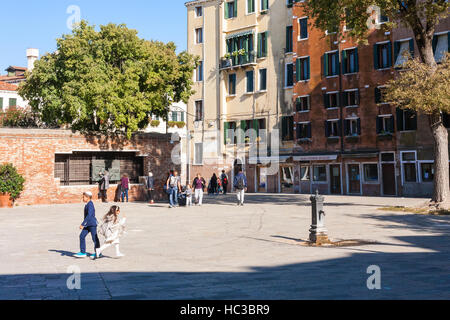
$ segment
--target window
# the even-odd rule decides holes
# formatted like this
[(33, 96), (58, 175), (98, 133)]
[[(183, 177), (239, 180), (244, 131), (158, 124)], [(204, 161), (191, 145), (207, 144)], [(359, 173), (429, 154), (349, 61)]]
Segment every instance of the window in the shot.
[(286, 53), (290, 53), (293, 52), (293, 27), (291, 26), (287, 26), (286, 29), (286, 47), (285, 51)]
[(236, 74), (231, 74), (229, 75), (228, 88), (228, 94), (231, 95), (235, 95), (236, 93)]
[(421, 177), (422, 182), (433, 182), (434, 178), (434, 163), (420, 163), (420, 167)]
[(354, 118), (356, 119), (346, 119), (344, 123), (345, 126), (344, 131), (345, 135), (348, 136), (358, 136), (361, 134), (361, 130), (360, 119), (358, 118)]
[(235, 144), (237, 143), (236, 128), (236, 122), (225, 122), (224, 125), (224, 131), (225, 145), (231, 144)]
[(282, 141), (289, 141), (293, 140), (293, 116), (285, 116), (287, 117), (282, 117)]
[(447, 32), (447, 33), (436, 35), (433, 38), (432, 44), (433, 48), (433, 51), (435, 55), (435, 60), (438, 64), (439, 63), (444, 59), (445, 55), (449, 50), (449, 44), (450, 46), (449, 40), (450, 36), (450, 32)]
[(384, 162), (394, 162), (395, 160), (395, 153), (391, 152), (385, 152), (381, 153), (381, 161)]
[(304, 57), (300, 58), (297, 58), (296, 63), (296, 76), (297, 82), (300, 81), (305, 81), (310, 79), (310, 58), (308, 57)]
[(310, 167), (306, 166), (301, 166), (300, 171), (301, 182), (302, 181), (309, 181), (310, 179)]
[(268, 10), (269, 6), (269, 0), (261, 0), (261, 12), (266, 11)]
[(260, 69), (259, 72), (259, 91), (263, 91), (267, 90), (267, 69)]
[(387, 42), (389, 43), (383, 43), (375, 44), (374, 47), (374, 68), (377, 69), (381, 69), (390, 68), (392, 65), (392, 61), (391, 63), (392, 57), (391, 58), (392, 52), (392, 47), (391, 42)]
[(329, 76), (335, 76), (339, 74), (339, 56), (338, 51), (333, 51), (335, 52), (329, 52), (324, 54), (324, 58), (323, 62), (324, 68), (324, 76), (328, 77)]
[(328, 137), (339, 137), (341, 134), (341, 128), (340, 121), (336, 119), (337, 120), (329, 120), (325, 121), (325, 136)]
[(285, 75), (286, 73), (285, 80), (285, 87), (292, 87), (293, 85), (294, 80), (293, 71), (294, 73), (293, 67), (293, 63), (288, 63), (287, 65), (286, 63)]
[(360, 102), (359, 95), (359, 90), (348, 90), (343, 92), (343, 105), (347, 107), (350, 106), (358, 106)]
[(268, 36), (268, 32), (258, 33), (258, 46), (257, 57), (259, 58), (266, 57), (267, 55), (267, 46)]
[(298, 38), (299, 40), (303, 40), (308, 38), (308, 19), (309, 18), (306, 17), (298, 19), (299, 27), (299, 34)]
[(306, 111), (310, 110), (310, 96), (301, 96), (303, 97), (298, 97), (296, 100), (296, 111), (299, 112)]
[(17, 99), (15, 98), (9, 98), (9, 107), (17, 106)]
[(174, 111), (172, 113), (172, 121), (176, 122), (177, 120), (178, 122), (178, 112)]
[(197, 101), (195, 101), (195, 121), (202, 121), (203, 119), (203, 101), (201, 100)]
[(195, 8), (196, 16), (197, 17), (201, 17), (203, 15), (203, 11), (201, 6)]
[(389, 18), (385, 15), (385, 13), (380, 10), (380, 13), (378, 19), (378, 23), (380, 24), (384, 23), (389, 22)]
[(393, 115), (382, 115), (377, 117), (377, 122), (376, 126), (377, 134), (382, 135), (389, 134), (393, 134), (394, 132), (394, 119)]
[(62, 185), (68, 186), (77, 185), (96, 185), (100, 179), (99, 173), (108, 170), (110, 175), (110, 183), (114, 184), (120, 181), (122, 175), (126, 173), (129, 177), (130, 183), (139, 183), (139, 177), (144, 175), (144, 168), (143, 157), (139, 157), (133, 152), (74, 152), (71, 154), (55, 154), (55, 163), (54, 172), (55, 178), (59, 178)]
[(255, 12), (255, 0), (247, 0), (247, 14), (251, 14)]
[(366, 182), (378, 182), (379, 178), (378, 177), (378, 165), (376, 164), (363, 164), (364, 180)]
[(344, 74), (355, 73), (359, 72), (358, 52), (357, 48), (352, 49), (344, 50), (342, 53), (343, 72)]
[(386, 87), (382, 86), (384, 87), (376, 87), (375, 90), (375, 103), (379, 104), (382, 103), (387, 103), (384, 98), (385, 94)]
[(203, 42), (203, 29), (201, 28), (197, 28), (196, 30), (195, 28), (196, 42), (198, 44), (204, 43)]
[(411, 39), (410, 40), (400, 41), (395, 41), (394, 44), (394, 59), (395, 61), (394, 66), (397, 68), (401, 67), (407, 60), (408, 58), (407, 56), (408, 52), (411, 57), (414, 57), (414, 41), (415, 40)]
[(199, 61), (199, 65), (197, 66), (196, 73), (196, 81), (199, 82), (203, 81), (203, 61)]
[(338, 108), (339, 106), (339, 93), (337, 92), (331, 92), (329, 93), (325, 93), (323, 97), (324, 99), (324, 106), (326, 109), (333, 108)]
[(414, 152), (401, 152), (402, 171), (403, 175), (404, 182), (417, 182), (416, 158), (416, 153)]
[(195, 143), (195, 147), (194, 151), (195, 151), (194, 161), (196, 165), (201, 165), (203, 162), (203, 143)]
[[(245, 64), (249, 63), (254, 62), (254, 52), (253, 54), (254, 46), (254, 34), (247, 34), (242, 36), (235, 36), (226, 40), (227, 53), (229, 54), (232, 61), (233, 66)], [(244, 55), (240, 55), (234, 56), (233, 53), (240, 50), (246, 51)]]
[(400, 131), (412, 131), (417, 130), (417, 115), (415, 111), (406, 109), (406, 110), (401, 109), (397, 108), (396, 112), (397, 120), (397, 130)]
[(236, 0), (232, 1), (226, 2), (224, 3), (225, 19), (227, 19), (237, 17), (237, 7)]
[(326, 166), (324, 165), (316, 165), (314, 166), (313, 167), (313, 181), (318, 182), (325, 182), (327, 181), (327, 177)]
[(309, 122), (305, 122), (303, 123), (298, 123), (297, 126), (296, 130), (297, 134), (297, 139), (311, 139), (311, 123)]
[(254, 92), (254, 71), (252, 70), (246, 72), (246, 92), (249, 93)]

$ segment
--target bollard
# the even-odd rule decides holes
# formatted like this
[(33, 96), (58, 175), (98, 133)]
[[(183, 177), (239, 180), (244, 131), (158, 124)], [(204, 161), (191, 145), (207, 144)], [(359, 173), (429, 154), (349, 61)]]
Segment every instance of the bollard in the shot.
[(326, 227), (325, 229), (325, 213), (323, 209), (324, 197), (319, 194), (317, 189), (315, 194), (310, 197), (312, 210), (312, 221), (309, 238), (310, 242), (320, 245), (320, 244), (329, 243)]

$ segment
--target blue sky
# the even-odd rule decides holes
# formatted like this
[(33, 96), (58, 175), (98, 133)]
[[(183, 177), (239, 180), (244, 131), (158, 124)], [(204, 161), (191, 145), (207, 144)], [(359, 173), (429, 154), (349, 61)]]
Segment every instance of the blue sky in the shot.
[(186, 36), (187, 14), (184, 0), (49, 0), (15, 0), (13, 1), (1, 1), (0, 6), (1, 17), (0, 22), (0, 74), (5, 74), (5, 70), (9, 65), (27, 66), (26, 55), (26, 49), (31, 47), (39, 49), (41, 55), (55, 50), (56, 43), (55, 39), (70, 31), (67, 27), (67, 20), (72, 15), (67, 13), (68, 6), (77, 5), (81, 11), (81, 18), (88, 20), (90, 24), (100, 25), (110, 23), (125, 23), (128, 27), (138, 30), (140, 37), (151, 40), (157, 40), (166, 42), (171, 41), (175, 42), (179, 51), (186, 50)]

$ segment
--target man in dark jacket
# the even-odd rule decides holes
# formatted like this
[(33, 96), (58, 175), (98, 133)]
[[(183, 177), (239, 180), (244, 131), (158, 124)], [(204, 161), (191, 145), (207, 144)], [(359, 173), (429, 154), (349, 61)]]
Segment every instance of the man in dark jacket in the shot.
[(244, 198), (245, 192), (247, 189), (247, 179), (245, 175), (242, 170), (243, 169), (240, 169), (238, 174), (234, 177), (234, 181), (233, 185), (236, 191), (237, 195), (237, 205), (240, 206), (244, 206)]
[[(95, 209), (94, 205), (92, 201), (92, 192), (84, 192), (83, 195), (83, 200), (86, 204), (84, 210), (84, 220), (79, 228), (82, 230), (82, 231), (79, 237), (80, 241), (80, 252), (74, 256), (77, 258), (82, 258), (87, 257), (86, 250), (86, 244), (85, 239), (88, 234), (91, 233), (92, 239), (95, 245), (94, 252), (96, 248), (100, 248), (100, 242), (97, 233), (97, 220), (95, 216)], [(95, 252), (94, 256), (95, 257)]]
[(227, 194), (228, 182), (228, 177), (226, 173), (225, 174), (225, 170), (222, 170), (221, 179), (223, 190), (223, 194), (225, 195)]

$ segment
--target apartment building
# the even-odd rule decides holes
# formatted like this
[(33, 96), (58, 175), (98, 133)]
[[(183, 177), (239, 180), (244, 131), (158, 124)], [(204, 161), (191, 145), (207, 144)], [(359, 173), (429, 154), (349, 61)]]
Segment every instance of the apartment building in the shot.
[[(317, 191), (327, 194), (346, 194), (384, 196), (406, 195), (411, 196), (429, 196), (432, 192), (433, 170), (433, 141), (426, 117), (411, 111), (397, 109), (383, 99), (383, 89), (387, 81), (396, 75), (396, 68), (402, 64), (404, 50), (409, 50), (412, 55), (418, 52), (410, 30), (396, 29), (390, 32), (375, 28), (369, 35), (368, 45), (359, 46), (350, 39), (339, 40), (334, 32), (324, 32), (311, 27), (311, 19), (305, 13), (301, 4), (296, 3), (293, 8), (294, 94), (295, 115), (287, 117), (283, 122), (286, 126), (282, 140), (292, 140), (299, 151), (294, 152), (291, 166), (294, 173), (294, 191), (307, 194)], [(445, 19), (439, 27), (433, 43), (437, 62), (448, 47), (449, 19)], [(378, 25), (388, 22), (386, 17), (377, 16)], [(352, 26), (343, 26), (345, 31)], [(291, 125), (293, 134), (288, 133)]]
[[(238, 169), (242, 168), (247, 175), (250, 192), (281, 192), (280, 176), (283, 172), (268, 172), (269, 162), (279, 162), (287, 159), (287, 155), (292, 154), (294, 145), (292, 141), (284, 141), (280, 147), (277, 132), (281, 130), (281, 119), (293, 113), (293, 84), (286, 75), (292, 74), (292, 1), (268, 0), (197, 0), (186, 3), (188, 18), (188, 53), (200, 56), (200, 63), (194, 75), (194, 94), (188, 103), (187, 122), (191, 164), (188, 176), (192, 179), (198, 172), (208, 178), (224, 169), (232, 179)], [(255, 132), (255, 138), (251, 132)]]

